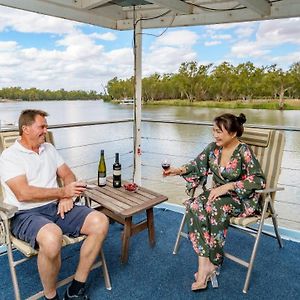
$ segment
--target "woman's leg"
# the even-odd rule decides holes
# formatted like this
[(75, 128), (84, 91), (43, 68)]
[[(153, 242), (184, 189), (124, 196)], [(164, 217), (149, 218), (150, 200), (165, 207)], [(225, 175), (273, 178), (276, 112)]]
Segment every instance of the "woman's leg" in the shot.
[(208, 196), (209, 192), (205, 192), (192, 200), (186, 201), (186, 207), (187, 215), (186, 222), (188, 229), (190, 239), (195, 252), (200, 256), (209, 257), (209, 227), (210, 227), (209, 223), (208, 214), (205, 209), (206, 203), (208, 200)]
[(230, 220), (230, 216), (240, 214), (242, 208), (240, 202), (232, 199), (231, 195), (224, 195), (211, 202), (206, 202), (206, 211), (209, 211), (208, 216), (210, 228), (209, 229), (210, 236), (209, 245), (210, 246), (209, 257), (210, 261), (215, 265), (219, 265), (222, 264), (224, 256), (224, 250), (225, 241)]
[(223, 259), (223, 248), (231, 214), (237, 214), (240, 212), (241, 206), (239, 202), (235, 201), (228, 195), (220, 197), (212, 202), (208, 202), (209, 190), (192, 201), (186, 203), (187, 213), (187, 223), (191, 240), (195, 251), (198, 255), (198, 273), (196, 283), (202, 285), (206, 281), (207, 275), (211, 273), (216, 267), (222, 263)]

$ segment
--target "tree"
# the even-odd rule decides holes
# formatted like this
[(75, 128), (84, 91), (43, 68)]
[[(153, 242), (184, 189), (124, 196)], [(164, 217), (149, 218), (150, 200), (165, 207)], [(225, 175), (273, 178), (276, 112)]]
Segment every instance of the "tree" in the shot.
[(214, 92), (216, 99), (219, 100), (223, 99), (227, 100), (231, 100), (235, 98), (234, 96), (233, 89), (233, 84), (237, 79), (237, 77), (234, 71), (234, 66), (227, 62), (224, 62), (214, 68), (211, 75), (212, 77), (212, 88)]
[(279, 98), (279, 109), (283, 109), (284, 107), (284, 95), (287, 90), (291, 88), (291, 85), (290, 78), (289, 74), (284, 72), (281, 68), (278, 68), (276, 64), (275, 64), (266, 68), (266, 72), (263, 78), (264, 84), (265, 87), (271, 89), (270, 92), (273, 92), (274, 98)]
[(194, 61), (190, 62), (186, 62), (181, 64), (179, 70), (179, 72), (177, 76), (178, 82), (180, 88), (186, 96), (187, 99), (191, 102), (193, 102), (195, 98), (195, 88), (198, 78), (198, 70), (197, 63)]
[(296, 98), (299, 99), (300, 97), (300, 62), (295, 62), (297, 63), (292, 64), (288, 71), (290, 83), (291, 88), (290, 89), (290, 97)]
[(201, 100), (205, 100), (209, 99), (209, 94), (210, 82), (208, 73), (213, 64), (210, 64), (206, 65), (199, 65), (197, 75), (197, 79), (195, 87), (195, 95), (196, 99)]
[[(248, 61), (249, 62), (239, 64), (238, 66), (234, 68), (235, 77), (235, 81), (233, 83), (233, 91), (237, 100), (237, 98), (248, 99), (252, 99), (255, 94), (256, 96), (259, 89), (258, 85), (261, 80), (263, 73), (263, 69), (259, 68), (256, 68), (253, 63)], [(260, 95), (258, 92), (258, 96)]]

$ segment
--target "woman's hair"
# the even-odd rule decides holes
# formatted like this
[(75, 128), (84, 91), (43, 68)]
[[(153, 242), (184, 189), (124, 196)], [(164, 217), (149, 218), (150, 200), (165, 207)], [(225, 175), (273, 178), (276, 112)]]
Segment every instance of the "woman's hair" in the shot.
[(18, 124), (19, 126), (19, 134), (22, 135), (23, 133), (23, 125), (28, 126), (32, 125), (35, 121), (36, 116), (39, 115), (43, 117), (47, 117), (48, 115), (48, 113), (44, 111), (40, 110), (32, 109), (26, 109), (28, 110), (23, 110), (20, 115)]
[(238, 116), (228, 113), (215, 117), (214, 122), (217, 126), (218, 128), (222, 130), (222, 125), (228, 132), (229, 133), (236, 133), (237, 138), (238, 137), (242, 136), (244, 130), (244, 126), (243, 125), (246, 121), (246, 116), (242, 113)]

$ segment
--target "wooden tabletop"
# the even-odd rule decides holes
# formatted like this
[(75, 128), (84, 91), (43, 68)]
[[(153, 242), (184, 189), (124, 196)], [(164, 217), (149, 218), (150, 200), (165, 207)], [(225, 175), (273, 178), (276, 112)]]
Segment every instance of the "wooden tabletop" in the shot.
[[(97, 187), (92, 190), (88, 190), (84, 193), (92, 200), (98, 203), (105, 208), (124, 218), (129, 217), (137, 213), (150, 208), (169, 199), (165, 196), (150, 190), (143, 187), (139, 187), (138, 190), (133, 192), (125, 190), (123, 186), (119, 188), (114, 188), (112, 185), (112, 177), (108, 177), (106, 186), (102, 187)], [(124, 180), (122, 184), (126, 183)]]

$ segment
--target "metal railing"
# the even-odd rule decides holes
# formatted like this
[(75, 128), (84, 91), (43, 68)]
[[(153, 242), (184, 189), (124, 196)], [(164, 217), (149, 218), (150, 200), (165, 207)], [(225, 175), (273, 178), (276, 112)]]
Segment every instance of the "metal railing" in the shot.
[[(112, 166), (115, 152), (120, 152), (123, 179), (132, 180), (133, 158), (133, 140), (132, 119), (97, 122), (85, 122), (65, 124), (50, 125), (49, 129), (53, 131), (57, 148), (65, 160), (80, 179), (90, 180), (96, 178), (100, 149), (105, 149), (108, 175), (112, 174)], [(208, 122), (172, 121), (162, 120), (142, 119), (142, 178), (143, 184), (167, 195), (172, 203), (180, 204), (184, 198), (184, 182), (180, 179), (162, 179), (160, 162), (164, 156), (171, 157), (174, 165), (179, 165), (193, 158), (211, 141), (208, 130), (213, 124)], [(279, 184), (285, 188), (284, 192), (277, 193), (275, 203), (279, 217), (280, 225), (290, 228), (300, 230), (299, 214), (300, 210), (300, 152), (300, 128), (296, 128), (280, 126), (269, 126), (247, 125), (253, 128), (264, 128), (282, 130), (286, 132), (286, 142), (283, 159), (282, 168)], [(295, 143), (299, 149), (293, 147)], [(192, 134), (195, 130), (200, 132)], [(199, 138), (203, 135), (203, 139)]]

